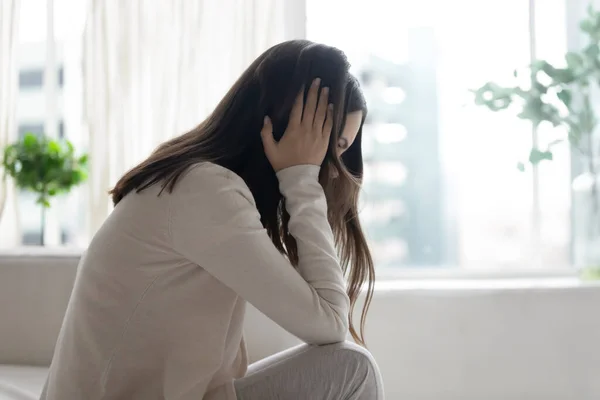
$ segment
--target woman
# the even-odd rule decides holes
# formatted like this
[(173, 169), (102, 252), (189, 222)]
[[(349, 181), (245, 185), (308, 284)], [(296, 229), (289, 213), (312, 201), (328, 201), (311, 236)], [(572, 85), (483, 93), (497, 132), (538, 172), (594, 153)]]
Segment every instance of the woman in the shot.
[[(357, 216), (357, 198), (362, 175), (361, 132), (367, 109), (356, 81), (348, 74), (348, 62), (340, 50), (306, 41), (293, 41), (276, 45), (260, 56), (240, 77), (214, 111), (199, 127), (160, 146), (149, 158), (124, 175), (111, 192), (116, 208), (95, 236), (82, 259), (42, 399), (54, 400), (87, 399), (382, 399), (382, 386), (376, 366), (366, 349), (344, 342), (348, 331), (362, 345), (364, 321), (373, 289), (374, 267)], [(248, 366), (242, 332), (246, 300), (275, 321), (308, 344)], [(367, 299), (358, 331), (352, 319), (352, 311), (364, 282), (368, 283)], [(345, 271), (349, 282), (347, 292), (343, 276)]]

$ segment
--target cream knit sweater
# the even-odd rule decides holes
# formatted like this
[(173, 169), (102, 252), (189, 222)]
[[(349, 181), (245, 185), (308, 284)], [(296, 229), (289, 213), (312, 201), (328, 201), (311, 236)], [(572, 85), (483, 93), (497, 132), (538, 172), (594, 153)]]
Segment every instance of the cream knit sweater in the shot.
[(215, 164), (203, 163), (192, 168), (180, 179), (173, 193), (158, 194), (158, 186), (127, 195), (118, 205), (93, 239), (79, 266), (77, 278), (56, 347), (42, 400), (155, 400), (235, 399), (233, 380), (245, 374), (247, 362), (242, 330), (246, 300), (281, 326), (307, 343), (322, 344), (345, 340), (347, 331), (349, 303), (329, 224), (324, 193), (318, 181), (319, 167), (305, 165), (288, 168), (277, 174), (290, 216), (289, 230), (298, 243), (299, 265), (296, 270), (276, 249), (263, 228), (251, 192), (239, 176)]

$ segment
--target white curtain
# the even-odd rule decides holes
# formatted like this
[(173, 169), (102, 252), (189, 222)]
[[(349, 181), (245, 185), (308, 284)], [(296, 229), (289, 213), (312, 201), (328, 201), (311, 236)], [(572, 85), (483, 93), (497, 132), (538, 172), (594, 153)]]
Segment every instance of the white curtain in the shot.
[[(3, 156), (3, 151), (6, 145), (12, 142), (15, 138), (16, 103), (18, 87), (18, 77), (16, 57), (17, 53), (19, 12), (19, 0), (0, 0), (0, 160)], [(18, 226), (18, 220), (16, 196), (15, 188), (11, 181), (2, 179), (4, 172), (0, 167), (0, 248), (8, 248), (20, 244), (20, 236)]]
[(169, 1), (123, 0), (90, 0), (90, 4), (84, 38), (84, 112), (90, 139), (90, 234), (95, 233), (110, 211), (111, 205), (106, 192), (124, 172), (146, 157), (158, 144), (195, 126), (208, 114), (243, 70), (265, 49), (284, 39), (283, 14), (284, 0), (175, 0)]

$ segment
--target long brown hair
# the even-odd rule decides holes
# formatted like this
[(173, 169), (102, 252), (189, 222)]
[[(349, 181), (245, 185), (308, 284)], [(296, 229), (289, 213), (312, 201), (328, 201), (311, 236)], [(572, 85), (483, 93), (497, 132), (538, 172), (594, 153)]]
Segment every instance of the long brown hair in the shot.
[[(298, 91), (309, 86), (316, 77), (321, 78), (322, 85), (330, 88), (330, 100), (334, 105), (334, 125), (329, 148), (319, 178), (328, 202), (328, 219), (333, 231), (341, 265), (348, 282), (348, 293), (351, 304), (349, 319), (351, 334), (355, 341), (364, 345), (364, 328), (367, 312), (372, 298), (375, 275), (373, 262), (358, 217), (358, 199), (363, 173), (361, 145), (362, 123), (356, 139), (340, 158), (336, 151), (337, 139), (343, 130), (347, 113), (359, 110), (363, 112), (363, 123), (366, 116), (366, 103), (355, 78), (348, 73), (349, 65), (344, 54), (338, 49), (304, 40), (294, 40), (275, 45), (256, 59), (236, 82), (208, 117), (194, 129), (161, 145), (144, 161), (125, 174), (110, 192), (115, 205), (132, 190), (139, 192), (157, 183), (169, 193), (173, 191), (178, 180), (189, 167), (200, 162), (212, 162), (233, 171), (245, 181), (253, 195), (264, 226), (276, 248), (287, 257), (295, 267), (298, 263), (297, 243), (288, 230), (289, 215), (285, 208), (285, 200), (279, 191), (277, 178), (264, 153), (260, 133), (265, 114), (272, 119), (275, 139), (281, 138), (287, 125), (290, 111)], [(352, 314), (364, 283), (368, 283), (366, 299), (362, 312), (359, 333), (355, 328)]]

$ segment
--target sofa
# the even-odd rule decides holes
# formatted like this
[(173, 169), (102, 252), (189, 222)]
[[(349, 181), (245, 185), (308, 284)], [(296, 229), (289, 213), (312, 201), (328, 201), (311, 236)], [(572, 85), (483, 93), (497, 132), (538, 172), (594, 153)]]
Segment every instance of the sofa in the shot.
[[(367, 343), (381, 368), (387, 400), (600, 400), (600, 348), (597, 344), (600, 337), (600, 283), (580, 283), (575, 277), (554, 279), (424, 280), (381, 281), (377, 286), (366, 329)], [(77, 251), (25, 248), (0, 254), (0, 400), (36, 398), (43, 385), (75, 277), (79, 255)], [(244, 323), (250, 361), (260, 359), (299, 342), (250, 306)]]
[[(0, 400), (29, 399), (38, 397), (46, 378), (54, 347), (74, 283), (80, 252), (66, 249), (53, 250), (31, 247), (0, 253)], [(247, 320), (250, 326), (246, 328), (247, 342), (250, 360), (255, 360), (297, 344), (298, 340), (283, 331), (256, 310), (250, 307)]]
[[(23, 249), (0, 255), (0, 317), (2, 322), (0, 329), (0, 400), (4, 391), (10, 393), (18, 400), (20, 394), (30, 394), (38, 397), (46, 378), (47, 368), (51, 360), (54, 346), (74, 281), (79, 256), (74, 252), (70, 253), (62, 252), (49, 254), (40, 250)], [(5, 398), (11, 399), (6, 393)]]

